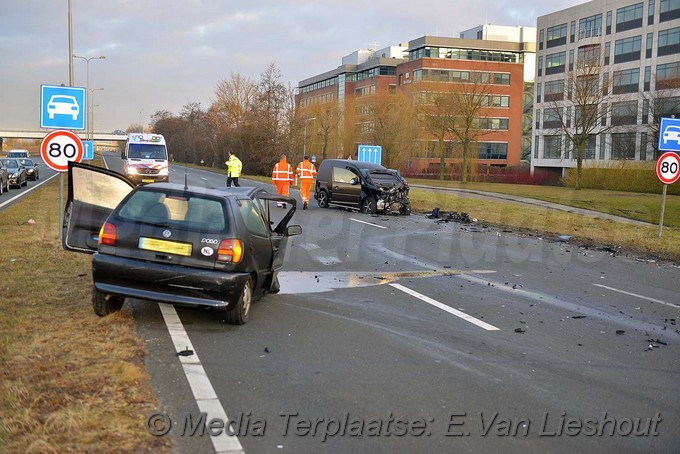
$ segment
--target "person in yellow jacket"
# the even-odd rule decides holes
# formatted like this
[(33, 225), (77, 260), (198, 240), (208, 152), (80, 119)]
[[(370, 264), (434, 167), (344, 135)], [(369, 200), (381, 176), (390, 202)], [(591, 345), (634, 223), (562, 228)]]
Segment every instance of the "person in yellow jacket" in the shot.
[(296, 172), (300, 180), (300, 191), (303, 204), (303, 210), (307, 210), (310, 197), (310, 193), (314, 178), (317, 172), (313, 163), (309, 161), (309, 157), (305, 155), (302, 162), (299, 163), (296, 169)]
[(240, 187), (238, 180), (242, 170), (242, 162), (235, 155), (232, 151), (228, 151), (228, 159), (225, 163), (227, 167), (227, 187), (231, 187), (232, 181), (235, 187)]
[[(291, 184), (293, 184), (294, 178), (292, 167), (286, 160), (286, 155), (282, 154), (279, 162), (275, 164), (272, 174), (272, 183), (275, 187), (278, 195), (289, 196), (289, 189)], [(277, 205), (285, 208), (285, 204), (281, 203), (277, 203)]]

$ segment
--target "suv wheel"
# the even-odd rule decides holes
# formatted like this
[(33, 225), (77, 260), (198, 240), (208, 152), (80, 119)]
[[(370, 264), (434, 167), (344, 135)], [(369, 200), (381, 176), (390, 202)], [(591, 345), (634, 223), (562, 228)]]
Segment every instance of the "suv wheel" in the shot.
[(249, 277), (246, 282), (243, 289), (236, 302), (235, 306), (228, 311), (226, 315), (226, 322), (233, 325), (241, 325), (246, 323), (249, 319), (249, 314), (252, 302), (253, 290), (253, 280)]
[(119, 311), (123, 306), (125, 298), (117, 295), (110, 295), (100, 292), (93, 286), (92, 295), (92, 301), (95, 314), (101, 317), (108, 315), (111, 313)]
[(327, 208), (329, 204), (329, 198), (328, 193), (327, 191), (322, 189), (317, 194), (317, 198), (316, 196), (318, 206), (321, 208)]
[(371, 196), (367, 196), (362, 200), (361, 205), (361, 212), (367, 214), (375, 214), (377, 210), (376, 201), (375, 197)]

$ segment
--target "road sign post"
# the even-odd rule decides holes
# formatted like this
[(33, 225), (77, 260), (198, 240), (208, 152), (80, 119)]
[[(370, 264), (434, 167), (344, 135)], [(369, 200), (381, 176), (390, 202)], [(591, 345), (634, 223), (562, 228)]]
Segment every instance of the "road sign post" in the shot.
[(59, 173), (59, 199), (58, 203), (59, 217), (59, 237), (61, 237), (63, 219), (62, 215), (63, 199), (63, 172), (68, 171), (68, 161), (82, 162), (84, 154), (84, 146), (82, 141), (78, 135), (68, 130), (56, 130), (49, 133), (43, 138), (40, 148), (40, 155), (46, 165)]
[(662, 237), (662, 231), (665, 207), (665, 203), (667, 191), (667, 186), (676, 182), (680, 176), (680, 157), (675, 152), (666, 152), (658, 160), (656, 166), (656, 175), (663, 184), (660, 218), (658, 236)]

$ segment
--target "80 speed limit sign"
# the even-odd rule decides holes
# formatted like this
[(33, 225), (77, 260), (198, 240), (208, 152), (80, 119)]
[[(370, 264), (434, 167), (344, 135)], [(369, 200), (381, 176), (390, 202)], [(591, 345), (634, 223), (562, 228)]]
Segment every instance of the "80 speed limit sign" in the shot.
[(41, 157), (46, 165), (56, 171), (63, 172), (68, 170), (68, 161), (80, 162), (83, 160), (84, 152), (84, 146), (82, 141), (78, 135), (68, 130), (56, 130), (47, 134), (42, 140), (40, 149)]
[(675, 152), (666, 152), (657, 160), (656, 170), (657, 176), (662, 183), (667, 184), (671, 184), (677, 181), (680, 176), (680, 158)]

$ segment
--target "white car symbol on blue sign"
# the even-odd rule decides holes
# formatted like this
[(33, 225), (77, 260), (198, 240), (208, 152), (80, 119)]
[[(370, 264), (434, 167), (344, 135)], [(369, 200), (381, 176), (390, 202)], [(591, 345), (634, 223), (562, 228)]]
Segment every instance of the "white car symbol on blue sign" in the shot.
[(658, 149), (662, 151), (667, 151), (680, 152), (680, 119), (670, 118), (661, 118), (659, 133), (659, 138)]
[(85, 130), (85, 89), (80, 87), (72, 87), (41, 85), (41, 112), (40, 127), (51, 129), (66, 129)]

